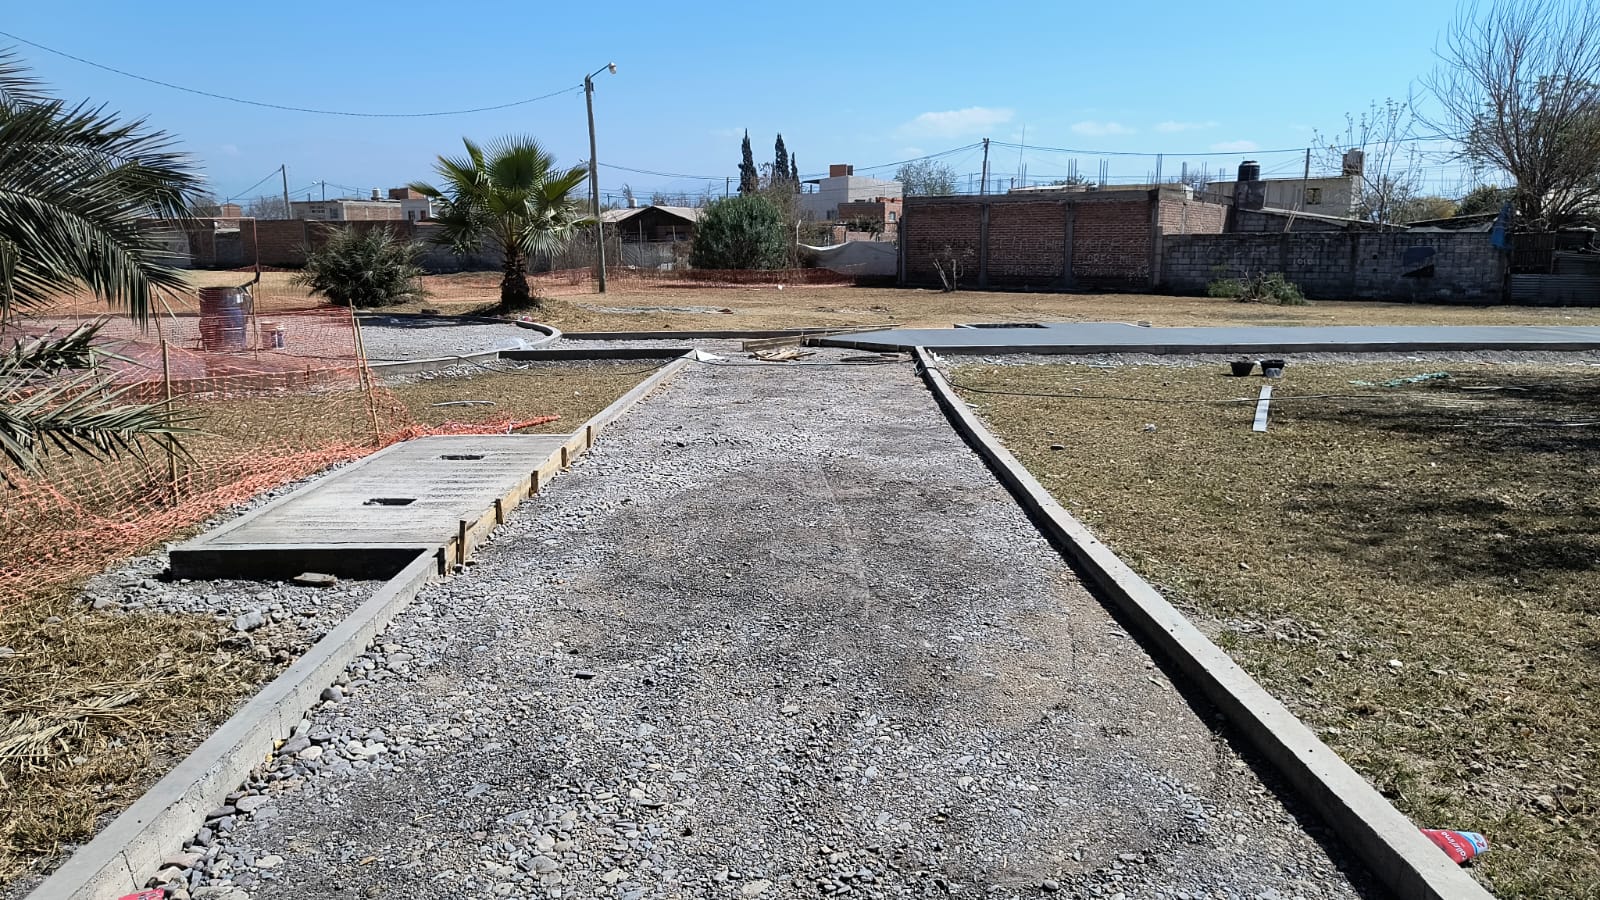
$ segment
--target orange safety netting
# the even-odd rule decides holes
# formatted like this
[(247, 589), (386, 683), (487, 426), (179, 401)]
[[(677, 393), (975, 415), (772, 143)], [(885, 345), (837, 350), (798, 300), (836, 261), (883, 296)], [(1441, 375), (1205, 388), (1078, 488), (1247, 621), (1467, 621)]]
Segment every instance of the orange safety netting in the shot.
[[(359, 351), (356, 326), (349, 309), (319, 308), (255, 315), (247, 299), (224, 309), (181, 310), (142, 330), (124, 317), (107, 319), (101, 332), (103, 348), (120, 358), (105, 362), (127, 402), (165, 402), (197, 432), (182, 438), (183, 454), (173, 455), (161, 447), (146, 446), (142, 455), (107, 462), (58, 451), (46, 455), (42, 473), (26, 475), (6, 466), (0, 486), (0, 603), (65, 588), (119, 560), (175, 539), (227, 507), (340, 462), (362, 457), (398, 440), (438, 433), (500, 433), (550, 420), (422, 425), (394, 392), (375, 382)], [(0, 352), (40, 334), (63, 334), (81, 321), (94, 320), (82, 310), (64, 308), (0, 326)]]

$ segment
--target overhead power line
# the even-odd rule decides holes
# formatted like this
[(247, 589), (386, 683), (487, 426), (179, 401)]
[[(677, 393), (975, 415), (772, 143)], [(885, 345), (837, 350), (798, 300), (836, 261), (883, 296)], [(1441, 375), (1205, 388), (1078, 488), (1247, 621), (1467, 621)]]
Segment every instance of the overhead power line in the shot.
[(1, 30), (0, 35), (55, 55), (128, 78), (191, 94), (250, 106), (310, 114), (365, 118), (419, 118), (461, 115), (506, 109), (531, 103), (581, 89), (581, 85), (573, 85), (542, 95), (495, 105), (463, 109), (400, 113), (373, 112), (321, 109), (240, 98), (168, 82), (138, 74), (71, 54)]

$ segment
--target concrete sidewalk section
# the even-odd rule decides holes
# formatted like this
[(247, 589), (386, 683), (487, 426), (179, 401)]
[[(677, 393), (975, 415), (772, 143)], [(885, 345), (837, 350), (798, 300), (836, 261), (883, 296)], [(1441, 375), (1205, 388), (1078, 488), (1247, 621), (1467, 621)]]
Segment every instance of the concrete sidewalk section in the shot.
[(1157, 664), (1089, 594), (942, 417), (909, 367), (695, 365), (614, 427), (575, 469), (527, 504), (481, 551), (468, 574), (427, 589), (348, 674), (341, 699), (314, 712), (253, 783), (273, 799), (248, 819), (232, 814), (196, 839), (190, 885), (222, 898), (608, 897), (623, 898), (886, 896), (1325, 897), (1373, 896), (1360, 869), (1213, 730), (1212, 710), (1191, 705)]
[(813, 338), (811, 344), (879, 351), (907, 351), (919, 346), (944, 354), (1011, 353), (1069, 354), (1132, 353), (1242, 353), (1371, 352), (1419, 350), (1499, 350), (1570, 351), (1600, 349), (1600, 326), (1350, 326), (1148, 327), (1107, 321), (962, 327), (947, 329), (900, 329)]
[(347, 577), (389, 577), (421, 552), (436, 550), (456, 538), (462, 520), (474, 521), (503, 498), (514, 495), (511, 506), (525, 495), (530, 474), (540, 470), (553, 471), (567, 462), (562, 450), (572, 437), (557, 435), (449, 435), (424, 437), (394, 445), (175, 548), (170, 552), (173, 575), (184, 578), (289, 577), (308, 568)]

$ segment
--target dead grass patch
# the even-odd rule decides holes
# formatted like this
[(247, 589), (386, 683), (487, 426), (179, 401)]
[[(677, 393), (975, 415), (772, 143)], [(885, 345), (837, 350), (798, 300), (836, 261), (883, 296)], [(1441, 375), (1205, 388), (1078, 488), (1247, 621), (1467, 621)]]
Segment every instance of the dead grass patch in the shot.
[[(512, 419), (525, 420), (544, 415), (558, 415), (555, 421), (523, 429), (519, 433), (566, 433), (574, 430), (668, 361), (633, 360), (577, 365), (536, 363), (503, 371), (485, 372), (464, 377), (438, 377), (390, 387), (414, 420), (428, 427), (451, 423), (479, 423)], [(435, 406), (458, 401), (488, 401), (494, 405), (469, 405)]]
[(167, 768), (190, 750), (276, 669), (243, 649), (225, 649), (226, 630), (208, 617), (133, 613), (89, 613), (62, 594), (0, 608), (0, 644), (11, 651), (0, 655), (0, 884), (7, 883), (53, 857), (61, 843), (83, 841), (94, 833), (101, 815), (126, 807)]
[(1074, 398), (966, 393), (1023, 462), (1064, 505), (1103, 536), (1132, 566), (1195, 616), (1219, 643), (1420, 825), (1483, 831), (1495, 845), (1476, 871), (1502, 898), (1600, 898), (1600, 707), (1600, 523), (1600, 426), (1544, 428), (1555, 423), (1600, 422), (1600, 372), (1591, 367), (1448, 366), (1451, 378), (1393, 387), (1353, 386), (1423, 373), (1438, 365), (1302, 365), (1291, 362), (1278, 388), (1266, 434), (1250, 432), (1254, 404), (1155, 403), (1111, 398), (1252, 401), (1263, 380), (1225, 377), (1225, 367), (1100, 369), (1087, 366), (961, 367), (955, 380), (976, 387)]

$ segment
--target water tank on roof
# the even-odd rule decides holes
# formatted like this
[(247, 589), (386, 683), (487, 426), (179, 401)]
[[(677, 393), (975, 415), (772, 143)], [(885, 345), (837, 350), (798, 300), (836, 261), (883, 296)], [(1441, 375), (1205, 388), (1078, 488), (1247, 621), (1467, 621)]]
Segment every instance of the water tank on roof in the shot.
[(1257, 161), (1249, 160), (1241, 162), (1238, 168), (1238, 181), (1242, 182), (1259, 181), (1261, 174), (1261, 167)]

